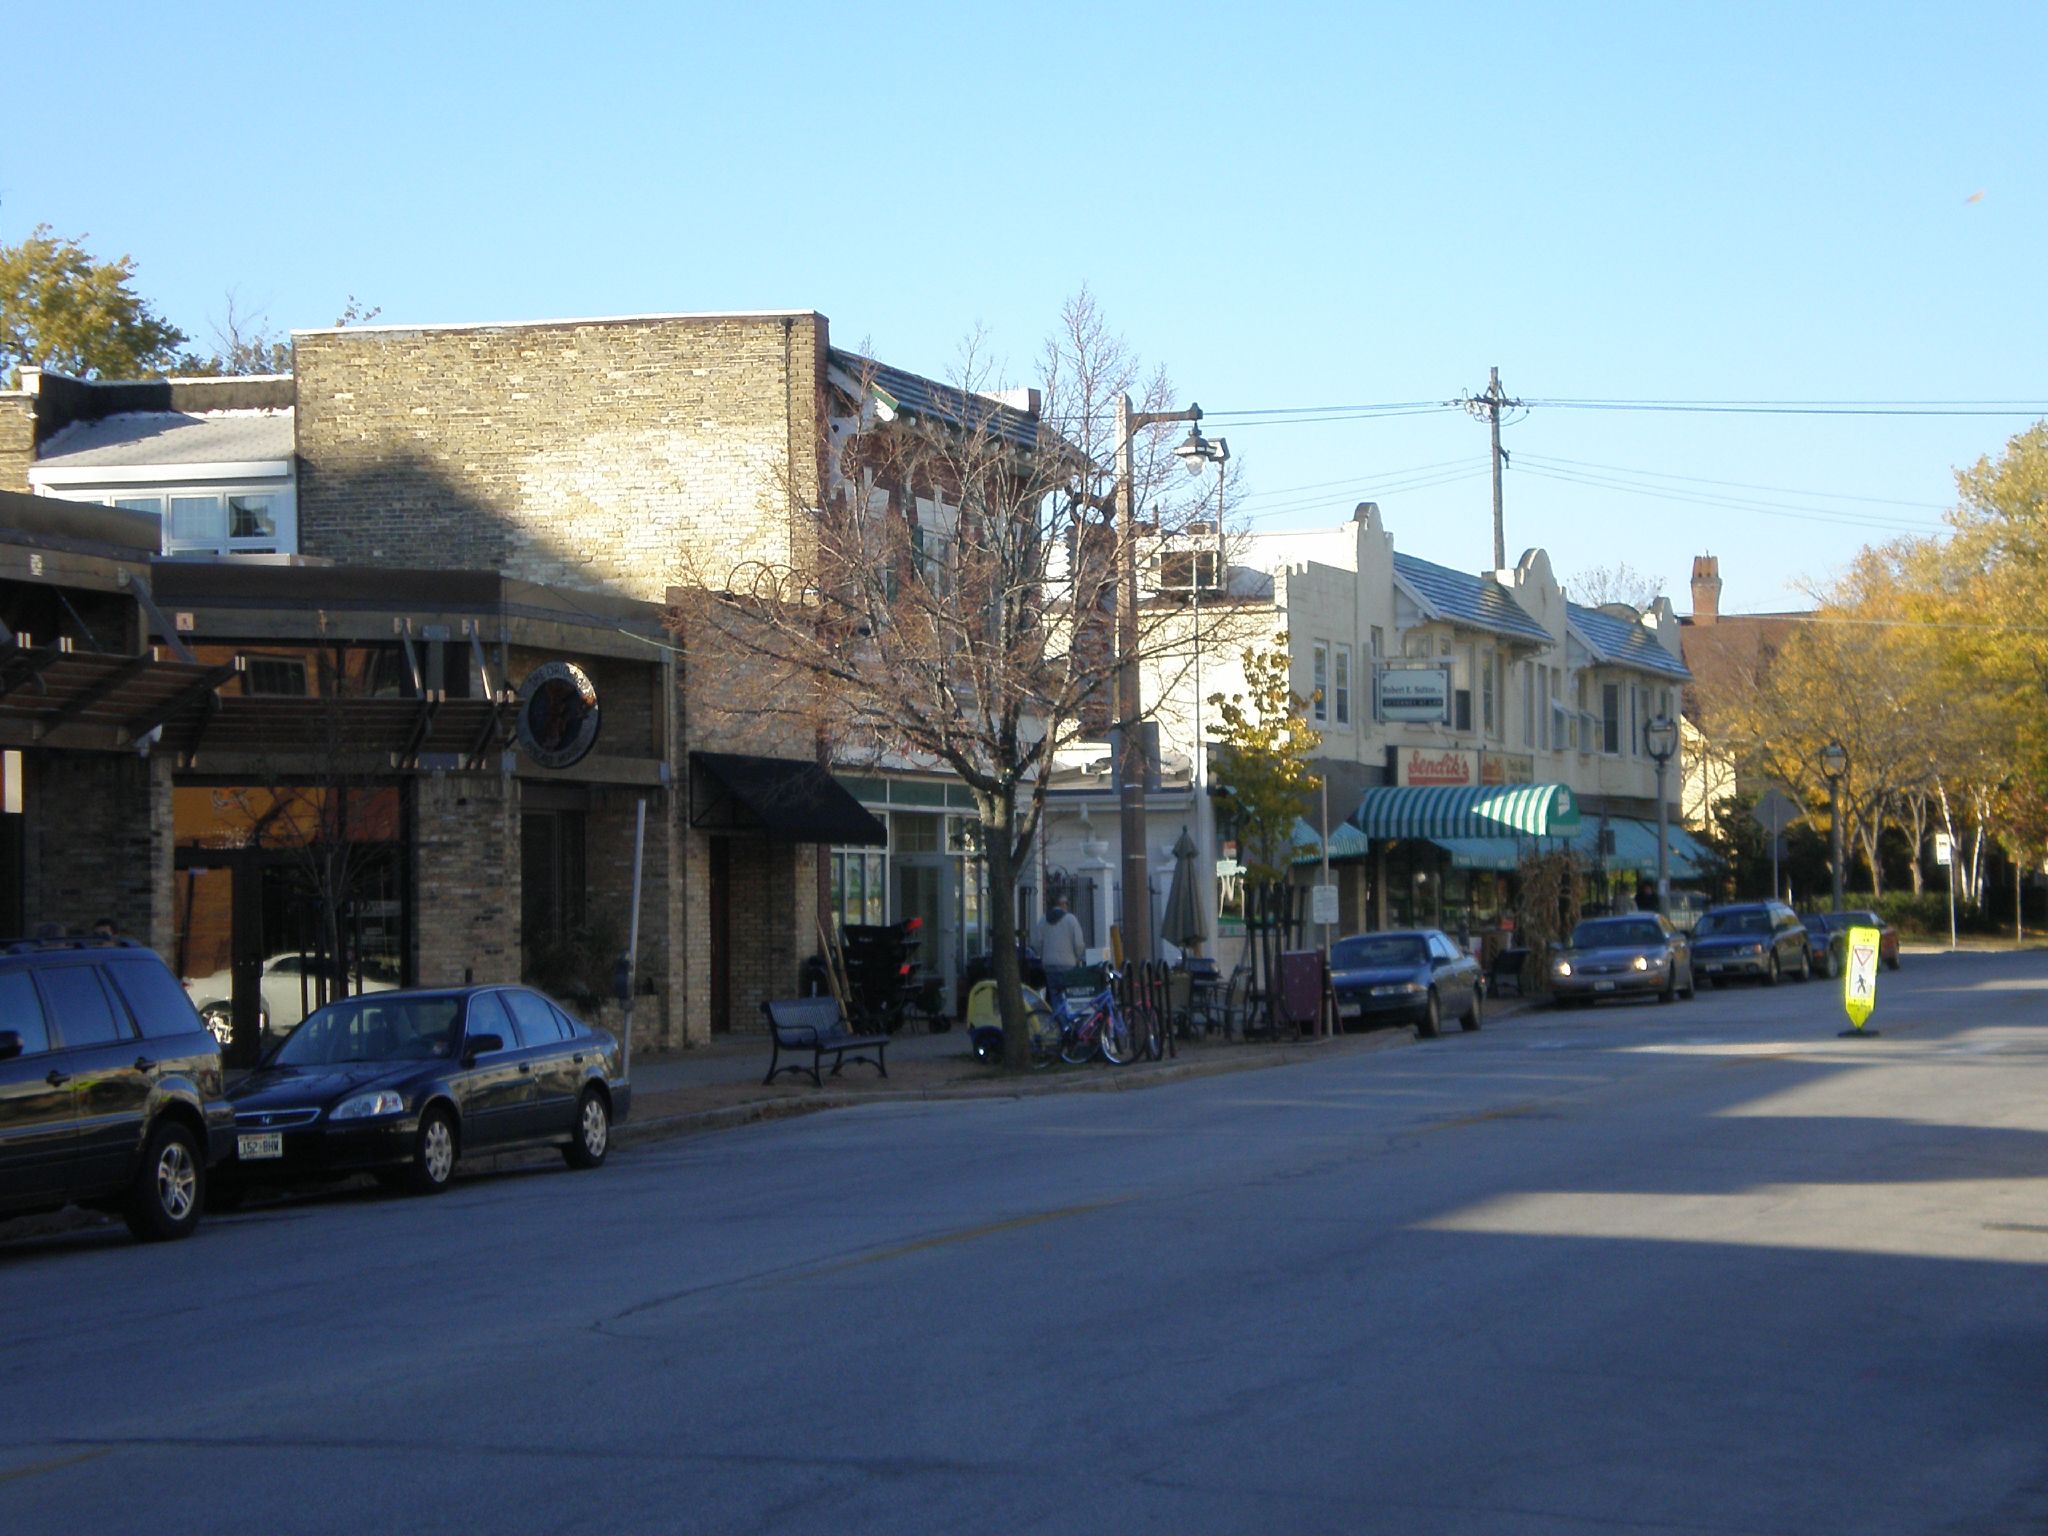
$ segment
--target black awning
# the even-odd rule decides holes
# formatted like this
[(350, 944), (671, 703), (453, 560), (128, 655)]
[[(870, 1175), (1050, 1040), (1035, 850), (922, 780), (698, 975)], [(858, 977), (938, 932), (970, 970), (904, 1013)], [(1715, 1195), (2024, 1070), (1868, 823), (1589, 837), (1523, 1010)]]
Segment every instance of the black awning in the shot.
[(881, 846), (888, 840), (885, 825), (865, 808), (823, 767), (802, 760), (691, 751), (690, 824), (708, 832), (751, 833), (788, 841), (849, 846)]

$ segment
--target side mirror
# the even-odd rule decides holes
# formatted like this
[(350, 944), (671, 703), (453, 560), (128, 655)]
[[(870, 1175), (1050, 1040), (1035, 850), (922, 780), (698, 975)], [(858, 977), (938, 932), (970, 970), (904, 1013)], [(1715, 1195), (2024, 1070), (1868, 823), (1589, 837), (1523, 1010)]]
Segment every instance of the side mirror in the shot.
[(498, 1051), (504, 1049), (504, 1042), (501, 1035), (494, 1033), (484, 1033), (466, 1037), (464, 1048), (464, 1060), (472, 1063), (478, 1056)]
[(0, 1030), (0, 1060), (16, 1058), (23, 1053), (23, 1037), (18, 1031), (8, 1030)]

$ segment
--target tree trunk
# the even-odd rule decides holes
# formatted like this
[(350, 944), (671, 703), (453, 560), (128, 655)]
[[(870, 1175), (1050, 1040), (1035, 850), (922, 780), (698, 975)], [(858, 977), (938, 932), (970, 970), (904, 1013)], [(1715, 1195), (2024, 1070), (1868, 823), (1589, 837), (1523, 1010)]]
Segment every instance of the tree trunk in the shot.
[(988, 931), (1004, 1038), (1005, 1068), (1025, 1071), (1030, 1065), (1028, 1023), (1019, 964), (1012, 835), (1014, 792), (976, 793), (980, 835), (988, 879), (987, 905)]
[(1905, 809), (1912, 828), (1912, 855), (1909, 866), (1911, 891), (1916, 897), (1924, 890), (1924, 875), (1922, 867), (1922, 852), (1925, 846), (1929, 806), (1925, 792), (1915, 792), (1905, 798)]

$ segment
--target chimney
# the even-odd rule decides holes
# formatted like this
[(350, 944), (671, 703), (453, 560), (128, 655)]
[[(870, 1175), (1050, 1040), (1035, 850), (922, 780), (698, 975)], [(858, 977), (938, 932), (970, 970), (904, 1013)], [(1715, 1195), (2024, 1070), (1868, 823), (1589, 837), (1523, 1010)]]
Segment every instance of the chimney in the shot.
[(1690, 585), (1692, 601), (1691, 621), (1696, 625), (1711, 625), (1717, 621), (1719, 600), (1723, 585), (1718, 573), (1718, 558), (1711, 555), (1703, 555), (1694, 558)]

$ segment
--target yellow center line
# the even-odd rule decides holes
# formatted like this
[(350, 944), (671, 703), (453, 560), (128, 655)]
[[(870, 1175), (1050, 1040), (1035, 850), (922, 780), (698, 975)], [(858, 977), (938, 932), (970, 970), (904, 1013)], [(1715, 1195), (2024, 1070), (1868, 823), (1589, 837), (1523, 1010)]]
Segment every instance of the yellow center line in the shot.
[(820, 1269), (806, 1271), (799, 1279), (820, 1278), (946, 1246), (1108, 1209), (1127, 1203), (1131, 1197), (1126, 1196), (1037, 1213), (951, 1232), (882, 1250)]
[(61, 1469), (97, 1459), (110, 1453), (113, 1448), (103, 1446), (66, 1456), (47, 1459), (0, 1472), (0, 1484)]

